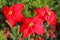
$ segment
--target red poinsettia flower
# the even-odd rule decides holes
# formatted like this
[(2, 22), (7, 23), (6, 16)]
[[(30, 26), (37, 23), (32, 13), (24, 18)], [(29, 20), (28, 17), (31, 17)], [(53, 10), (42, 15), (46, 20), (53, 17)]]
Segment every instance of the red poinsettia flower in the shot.
[(34, 33), (39, 34), (39, 35), (44, 33), (43, 20), (37, 17), (33, 17), (35, 18), (27, 18), (25, 19), (23, 24), (21, 26), (19, 31), (23, 33), (23, 36), (24, 38), (28, 36), (33, 34)]
[(45, 15), (45, 19), (50, 25), (55, 26), (56, 26), (56, 15), (52, 10), (47, 7), (44, 8), (46, 13)]
[(3, 10), (4, 15), (7, 19), (7, 21), (11, 24), (9, 25), (13, 26), (17, 23), (15, 22), (19, 22), (22, 21), (24, 17), (23, 18), (22, 11), (24, 7), (24, 4), (15, 4), (13, 5), (11, 6), (13, 7), (9, 7), (7, 6), (3, 7), (2, 12)]
[(54, 12), (50, 9), (47, 7), (43, 8), (39, 8), (34, 10), (34, 12), (38, 14), (37, 16), (38, 16), (42, 19), (48, 22), (50, 25), (55, 26), (56, 26), (56, 16)]

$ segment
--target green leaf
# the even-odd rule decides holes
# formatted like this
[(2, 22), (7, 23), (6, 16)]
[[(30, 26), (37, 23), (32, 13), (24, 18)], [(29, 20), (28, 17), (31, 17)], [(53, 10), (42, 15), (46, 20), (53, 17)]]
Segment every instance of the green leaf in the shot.
[(0, 30), (0, 40), (7, 40), (7, 39), (4, 35), (4, 31)]

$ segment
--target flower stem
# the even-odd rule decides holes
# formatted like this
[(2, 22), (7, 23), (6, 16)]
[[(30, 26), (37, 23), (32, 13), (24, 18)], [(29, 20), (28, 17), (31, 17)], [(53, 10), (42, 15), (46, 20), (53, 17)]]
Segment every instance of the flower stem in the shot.
[(30, 34), (28, 37), (28, 40), (30, 40)]

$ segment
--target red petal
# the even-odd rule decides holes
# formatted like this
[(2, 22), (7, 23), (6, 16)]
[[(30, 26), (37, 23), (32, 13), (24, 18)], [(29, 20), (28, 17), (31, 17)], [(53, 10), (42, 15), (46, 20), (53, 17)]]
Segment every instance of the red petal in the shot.
[(39, 9), (35, 9), (34, 12), (36, 12), (38, 15), (43, 16), (45, 15), (45, 11), (44, 8), (37, 8)]
[(42, 19), (44, 19), (45, 12), (44, 8), (37, 8), (39, 9), (35, 9), (34, 12), (38, 14), (37, 16), (38, 16)]
[(23, 17), (22, 11), (24, 7), (24, 4), (15, 4), (10, 8), (13, 12), (13, 14), (15, 18), (15, 21), (20, 22), (23, 20), (24, 20), (24, 15)]
[(14, 12), (22, 12), (23, 8), (24, 8), (24, 4), (15, 4), (11, 7)]
[(39, 34), (39, 35), (44, 33), (44, 29), (43, 25), (39, 24), (35, 24), (34, 27), (34, 29), (35, 33)]
[(4, 15), (7, 19), (8, 11), (9, 13), (9, 8), (10, 7), (6, 6), (2, 8), (2, 10), (4, 14)]
[(33, 18), (34, 23), (36, 23), (43, 24), (44, 21), (46, 21), (41, 19), (37, 16)]
[(44, 32), (43, 21), (43, 20), (37, 17), (36, 17), (32, 20), (34, 20), (34, 28), (33, 26), (35, 33), (39, 34), (43, 34)]
[(13, 19), (10, 15), (7, 19), (9, 23), (13, 28), (16, 23), (14, 20), (14, 17)]
[(30, 28), (28, 28), (24, 30), (23, 37), (25, 38), (32, 35), (33, 33), (32, 29)]
[(28, 24), (24, 23), (25, 24), (22, 24), (19, 31), (22, 32), (26, 29), (27, 29), (28, 25), (27, 27)]

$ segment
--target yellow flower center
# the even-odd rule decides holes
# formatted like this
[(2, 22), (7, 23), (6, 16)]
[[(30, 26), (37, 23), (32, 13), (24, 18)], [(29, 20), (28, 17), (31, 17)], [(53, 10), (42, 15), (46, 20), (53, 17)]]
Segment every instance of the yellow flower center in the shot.
[(33, 22), (31, 22), (30, 21), (29, 26), (33, 26)]
[(50, 14), (52, 13), (48, 12), (48, 16), (52, 15)]
[(9, 14), (12, 14), (12, 11), (9, 11)]

